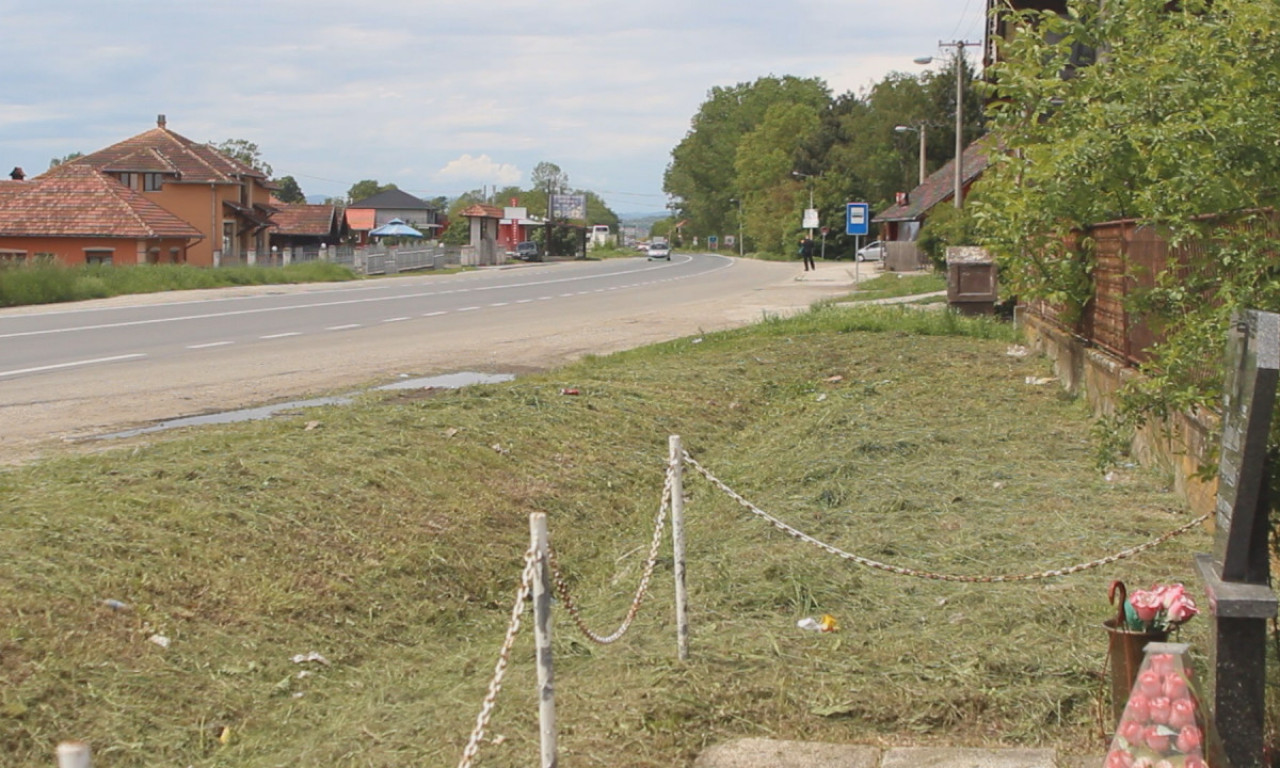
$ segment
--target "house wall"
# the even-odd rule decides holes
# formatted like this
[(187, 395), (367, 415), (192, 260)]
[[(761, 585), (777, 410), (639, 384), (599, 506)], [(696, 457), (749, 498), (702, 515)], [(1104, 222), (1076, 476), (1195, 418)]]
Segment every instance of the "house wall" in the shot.
[[(70, 237), (64, 238), (42, 237), (0, 237), (0, 250), (25, 250), (28, 260), (40, 254), (51, 254), (64, 264), (70, 266), (84, 265), (87, 261), (86, 249), (111, 249), (111, 264), (118, 266), (136, 265), (142, 263), (175, 263), (183, 263), (189, 252), (186, 241), (181, 239), (140, 240), (102, 237)], [(177, 248), (176, 254), (171, 250)]]
[(238, 201), (230, 191), (238, 188), (208, 184), (165, 184), (161, 191), (144, 193), (150, 197), (158, 204), (204, 233), (204, 238), (190, 246), (186, 262), (195, 266), (208, 267), (214, 266), (213, 250), (221, 248), (221, 231), (223, 216), (221, 201), (224, 197)]

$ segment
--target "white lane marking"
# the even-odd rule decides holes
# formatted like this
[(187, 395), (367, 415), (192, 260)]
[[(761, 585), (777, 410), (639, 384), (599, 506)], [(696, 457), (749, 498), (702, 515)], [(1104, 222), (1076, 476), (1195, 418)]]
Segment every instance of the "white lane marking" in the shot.
[[(190, 320), (199, 320), (327, 307), (422, 298), (462, 292), (501, 290), (615, 277), (623, 274), (644, 272), (662, 268), (650, 265), (611, 273), (581, 275), (520, 283), (482, 286), (442, 291), (427, 291), (386, 296), (355, 298), (305, 304), (293, 304), (280, 306), (193, 314), (143, 320), (115, 322), (11, 333), (0, 333), (0, 339), (24, 337), (169, 323)], [(727, 257), (711, 255), (722, 261), (721, 265), (695, 274), (683, 276), (679, 279), (703, 277), (732, 267), (735, 263)], [(43, 313), (42, 316), (101, 311), (78, 309)], [(228, 299), (168, 303), (162, 306), (172, 306), (223, 301)], [(137, 306), (110, 309), (137, 309)], [(546, 300), (552, 297), (540, 297), (536, 300)], [(347, 290), (367, 290), (353, 287)], [(338, 291), (325, 291), (326, 295)], [(686, 263), (690, 260), (686, 257), (682, 262)], [(240, 299), (249, 297), (234, 297)]]
[(491, 308), (507, 306), (511, 302), (495, 302), (497, 303), (492, 303), (488, 305)]
[(474, 311), (482, 308), (478, 306), (470, 306), (468, 307), (463, 307), (456, 310), (458, 312), (463, 312)]
[(431, 317), (440, 316), (448, 313), (445, 311), (432, 311), (434, 312), (429, 312), (422, 315), (422, 317)]
[(302, 335), (301, 332), (283, 332), (275, 334), (265, 335), (258, 337), (262, 340), (269, 340)]
[(326, 328), (326, 330), (331, 331), (335, 331), (346, 330), (360, 327), (360, 324), (345, 324), (343, 325), (339, 325)]
[(529, 299), (525, 298), (527, 299), (520, 299), (515, 302), (515, 303), (520, 304), (528, 303), (532, 303), (533, 299)]
[(11, 376), (75, 367), (91, 365), (146, 357), (148, 355), (141, 353), (130, 354), (62, 363), (36, 367), (6, 371), (0, 371), (0, 377)]
[(214, 342), (192, 345), (188, 345), (186, 349), (196, 350), (235, 344), (233, 341), (217, 341), (219, 342)]
[(385, 319), (381, 322), (386, 323), (400, 322), (403, 321), (411, 319), (406, 316), (399, 317), (395, 317)]

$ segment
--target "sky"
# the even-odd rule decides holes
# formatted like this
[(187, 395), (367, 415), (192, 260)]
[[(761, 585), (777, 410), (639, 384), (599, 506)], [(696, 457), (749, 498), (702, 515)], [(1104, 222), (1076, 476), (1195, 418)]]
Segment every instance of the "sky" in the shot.
[[(710, 90), (771, 76), (822, 77), (834, 94), (864, 91), (893, 71), (919, 72), (913, 58), (932, 55), (941, 67), (940, 41), (982, 41), (984, 0), (737, 0), (642, 0), (627, 4), (603, 0), (491, 0), (467, 2), (384, 0), (370, 5), (330, 0), (0, 0), (0, 23), (6, 47), (0, 74), (0, 173), (21, 166), (30, 177), (46, 171), (52, 158), (95, 151), (155, 127), (157, 114), (165, 114), (168, 129), (198, 142), (251, 141), (277, 177), (293, 176), (307, 196), (343, 197), (355, 182), (370, 178), (428, 199), (489, 187), (528, 186), (534, 165), (552, 161), (568, 175), (571, 187), (597, 192), (618, 215), (661, 212), (669, 201), (662, 191), (663, 170)], [(966, 50), (972, 63), (981, 57), (977, 46)]]

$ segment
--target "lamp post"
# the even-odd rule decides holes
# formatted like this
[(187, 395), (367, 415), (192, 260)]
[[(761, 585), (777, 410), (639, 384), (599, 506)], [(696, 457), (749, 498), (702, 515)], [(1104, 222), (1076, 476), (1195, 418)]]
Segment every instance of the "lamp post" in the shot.
[[(956, 101), (956, 142), (954, 166), (954, 204), (957, 209), (961, 209), (963, 205), (963, 72), (964, 48), (981, 45), (981, 43), (957, 40), (950, 43), (939, 41), (939, 48), (951, 47), (955, 49)], [(916, 64), (926, 65), (932, 62), (933, 56), (913, 59)]]
[[(808, 209), (812, 210), (814, 207), (814, 195), (812, 182), (811, 181), (807, 183), (809, 190), (809, 204)], [(792, 176), (798, 179), (812, 179), (812, 175), (803, 173), (796, 171), (792, 171)], [(812, 240), (813, 231), (811, 227), (808, 230), (808, 238)]]
[(737, 208), (738, 238), (738, 249), (740, 258), (744, 255), (743, 225), (742, 218), (742, 204), (740, 199), (730, 199), (730, 203), (736, 204)]
[(923, 184), (926, 178), (926, 135), (927, 131), (926, 124), (922, 122), (915, 126), (901, 125), (894, 126), (894, 131), (899, 133), (910, 132), (919, 133), (919, 177), (918, 184)]

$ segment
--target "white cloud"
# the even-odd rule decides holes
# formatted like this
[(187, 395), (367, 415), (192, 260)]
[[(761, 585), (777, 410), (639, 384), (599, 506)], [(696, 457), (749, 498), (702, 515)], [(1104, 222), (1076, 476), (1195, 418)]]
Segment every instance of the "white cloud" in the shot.
[[(241, 138), (255, 142), (278, 174), (295, 176), (309, 194), (340, 195), (360, 179), (376, 179), (425, 196), (454, 195), (482, 184), (518, 184), (525, 170), (544, 160), (558, 164), (576, 185), (598, 190), (618, 212), (662, 209), (661, 175), (709, 90), (772, 75), (822, 77), (836, 94), (861, 90), (893, 70), (916, 71), (911, 58), (937, 52), (938, 41), (980, 37), (985, 0), (898, 0), (894, 4), (849, 3), (845, 0), (648, 0), (640, 6), (590, 0), (489, 0), (478, 13), (474, 5), (385, 0), (376, 14), (354, 15), (343, 0), (225, 0), (215, 5), (155, 0), (130, 0), (127, 7), (98, 0), (60, 0), (54, 4), (0, 0), (7, 44), (5, 91), (0, 110), (0, 167), (42, 171), (53, 156), (94, 151), (153, 127), (156, 113), (167, 114), (169, 128), (197, 141)], [(184, 40), (161, 66), (118, 40)], [(245, 37), (241, 22), (251, 14), (255, 34)]]
[(445, 182), (458, 182), (507, 186), (519, 184), (524, 174), (512, 164), (494, 162), (487, 154), (474, 157), (469, 154), (465, 154), (449, 162), (434, 175), (436, 179)]

